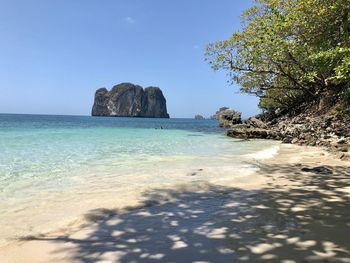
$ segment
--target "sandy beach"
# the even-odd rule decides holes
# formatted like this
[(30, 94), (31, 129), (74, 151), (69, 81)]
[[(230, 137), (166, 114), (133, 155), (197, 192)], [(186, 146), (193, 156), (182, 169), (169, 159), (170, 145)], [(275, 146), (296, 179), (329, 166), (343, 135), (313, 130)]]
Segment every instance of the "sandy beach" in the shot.
[(286, 145), (281, 145), (279, 153), (273, 158), (265, 160), (250, 160), (259, 168), (254, 175), (239, 177), (215, 183), (202, 181), (169, 189), (156, 189), (143, 193), (139, 204), (117, 210), (100, 208), (91, 211), (85, 215), (86, 223), (82, 226), (69, 228), (45, 235), (24, 237), (0, 249), (1, 262), (7, 263), (72, 262), (285, 262), (350, 262), (350, 163), (338, 160), (328, 153), (317, 148)]
[(49, 1), (0, 0), (0, 263), (229, 263), (234, 262), (299, 263), (350, 263), (350, 0), (332, 0), (173, 1), (71, 0)]

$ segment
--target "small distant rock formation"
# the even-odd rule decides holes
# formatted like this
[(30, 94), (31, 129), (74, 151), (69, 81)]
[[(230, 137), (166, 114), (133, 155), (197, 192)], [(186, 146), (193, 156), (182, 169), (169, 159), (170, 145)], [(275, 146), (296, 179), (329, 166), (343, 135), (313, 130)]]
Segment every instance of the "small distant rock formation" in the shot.
[(233, 125), (242, 123), (241, 117), (241, 113), (227, 107), (221, 107), (212, 117), (211, 115), (211, 119), (215, 119), (219, 120), (219, 126), (222, 128), (229, 128)]
[(169, 118), (169, 114), (167, 112), (166, 100), (160, 88), (156, 87), (148, 87), (144, 89), (140, 86), (129, 83), (122, 83), (117, 85), (116, 85), (109, 91), (105, 88), (101, 88), (96, 91), (94, 102), (92, 109), (92, 116), (104, 116), (127, 117), (136, 117), (159, 118)]
[(201, 115), (195, 115), (195, 120), (204, 120), (205, 118)]

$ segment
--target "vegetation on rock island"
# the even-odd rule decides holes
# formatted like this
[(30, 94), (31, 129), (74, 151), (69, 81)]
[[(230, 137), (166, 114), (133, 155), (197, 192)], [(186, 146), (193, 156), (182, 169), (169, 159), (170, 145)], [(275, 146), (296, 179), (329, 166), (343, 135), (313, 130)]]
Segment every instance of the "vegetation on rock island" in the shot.
[(350, 0), (255, 0), (255, 5), (242, 14), (243, 29), (238, 32), (234, 32), (231, 38), (208, 45), (206, 51), (206, 59), (211, 65), (214, 70), (224, 69), (229, 72), (230, 81), (239, 83), (242, 92), (254, 94), (260, 97), (260, 108), (270, 111), (277, 109), (288, 110), (306, 105), (317, 105), (317, 109), (337, 109), (337, 112), (348, 113), (350, 102)]

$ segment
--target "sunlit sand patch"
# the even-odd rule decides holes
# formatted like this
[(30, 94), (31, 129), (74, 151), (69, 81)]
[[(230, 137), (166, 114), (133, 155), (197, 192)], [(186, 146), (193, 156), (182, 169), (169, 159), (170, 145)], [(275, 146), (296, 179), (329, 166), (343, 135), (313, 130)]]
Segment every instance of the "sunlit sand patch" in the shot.
[(325, 199), (325, 201), (332, 202), (342, 202), (346, 201), (342, 198), (338, 196), (332, 196), (330, 197)]
[(307, 249), (311, 247), (316, 245), (318, 243), (314, 240), (308, 240), (304, 241), (299, 241), (295, 243), (298, 246), (303, 249)]
[(277, 256), (273, 254), (266, 254), (261, 257), (261, 258), (265, 260), (270, 260), (277, 259)]
[(298, 242), (299, 242), (300, 238), (298, 237), (292, 237), (290, 238), (289, 238), (286, 240), (287, 244), (294, 244)]
[(231, 202), (224, 204), (223, 208), (224, 207), (230, 208), (239, 206), (241, 204), (238, 202)]
[(307, 208), (303, 206), (294, 206), (296, 207), (292, 207), (291, 210), (291, 211), (295, 212), (299, 212), (307, 210)]
[(221, 227), (223, 228), (218, 228), (210, 230), (207, 234), (207, 237), (217, 239), (224, 239), (225, 237), (225, 235), (228, 229), (226, 228), (228, 227)]
[[(350, 186), (346, 186), (348, 187), (339, 187), (338, 186), (337, 191), (343, 192), (347, 197), (350, 197)], [(350, 178), (349, 179), (350, 181)]]
[(253, 246), (248, 246), (252, 253), (257, 254), (262, 254), (274, 249), (275, 248), (282, 246), (280, 243), (275, 243), (271, 244), (267, 243), (263, 243)]
[(182, 240), (181, 241), (181, 237), (177, 235), (168, 235), (168, 238), (173, 241), (172, 249), (175, 249), (173, 250), (184, 248), (189, 246)]
[(224, 254), (233, 254), (236, 252), (232, 249), (226, 248), (218, 248), (219, 253)]
[(122, 236), (125, 232), (124, 231), (114, 230), (113, 232), (112, 230), (111, 236), (113, 237), (117, 237)]
[(271, 208), (265, 205), (261, 204), (262, 205), (258, 205), (252, 206), (253, 208), (264, 209), (269, 209)]

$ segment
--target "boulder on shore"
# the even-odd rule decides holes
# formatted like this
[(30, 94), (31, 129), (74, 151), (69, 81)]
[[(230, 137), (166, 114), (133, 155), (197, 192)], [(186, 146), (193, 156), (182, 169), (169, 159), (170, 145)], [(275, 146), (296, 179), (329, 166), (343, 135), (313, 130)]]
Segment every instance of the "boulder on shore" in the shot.
[(169, 118), (169, 114), (167, 112), (166, 100), (160, 88), (156, 87), (149, 87), (144, 89), (140, 86), (129, 83), (122, 83), (117, 85), (116, 85), (109, 91), (105, 88), (101, 88), (96, 91), (94, 102), (92, 109), (92, 116), (104, 116), (127, 117), (137, 117), (160, 118)]
[(233, 125), (240, 124), (242, 123), (241, 117), (241, 113), (232, 109), (226, 108), (228, 107), (223, 107), (217, 112), (216, 113), (216, 117), (219, 121), (219, 126), (222, 128), (229, 128)]
[(229, 109), (229, 107), (221, 107), (221, 109), (220, 107), (218, 111), (216, 111), (216, 113), (214, 115), (210, 116), (210, 119), (214, 119), (219, 120), (219, 116), (220, 112), (224, 111), (225, 110)]

